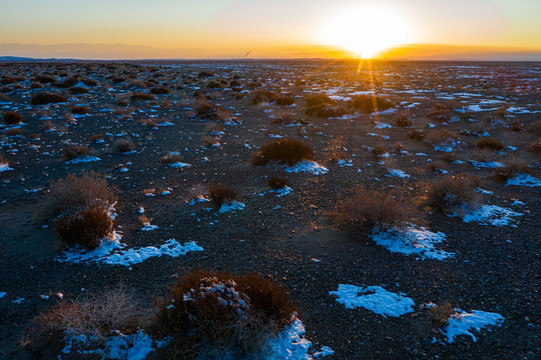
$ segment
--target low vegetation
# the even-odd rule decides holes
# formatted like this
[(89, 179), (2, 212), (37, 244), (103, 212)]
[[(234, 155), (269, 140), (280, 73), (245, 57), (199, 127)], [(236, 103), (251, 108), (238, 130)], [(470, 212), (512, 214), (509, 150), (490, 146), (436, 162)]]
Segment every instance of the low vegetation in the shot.
[(260, 150), (253, 154), (251, 160), (251, 164), (255, 166), (262, 166), (274, 161), (280, 163), (284, 163), (290, 166), (292, 166), (301, 161), (306, 159), (309, 160), (313, 159), (314, 155), (314, 151), (312, 147), (299, 140), (293, 139), (280, 139), (266, 144), (260, 148)]

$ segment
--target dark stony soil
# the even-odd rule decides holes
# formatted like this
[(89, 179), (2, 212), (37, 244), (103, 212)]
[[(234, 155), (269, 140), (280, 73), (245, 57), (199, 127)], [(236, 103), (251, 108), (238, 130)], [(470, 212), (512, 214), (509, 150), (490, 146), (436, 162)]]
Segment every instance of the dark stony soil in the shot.
[[(1, 63), (0, 115), (11, 110), (23, 115), (23, 125), (0, 125), (0, 153), (13, 170), (0, 172), (0, 291), (7, 294), (0, 298), (0, 359), (56, 359), (58, 348), (42, 344), (23, 345), (33, 317), (59, 300), (54, 294), (61, 292), (65, 301), (121, 282), (136, 290), (138, 298), (151, 309), (154, 298), (165, 294), (176, 277), (197, 268), (259, 273), (282, 284), (296, 303), (313, 347), (330, 346), (335, 352), (333, 359), (530, 359), (541, 358), (540, 227), (541, 198), (538, 187), (508, 186), (492, 177), (494, 169), (473, 167), (469, 160), (481, 162), (519, 160), (530, 166), (532, 177), (541, 178), (539, 153), (526, 151), (527, 146), (540, 140), (541, 100), (541, 63), (374, 63), (373, 82), (366, 66), (357, 72), (357, 64), (316, 62), (163, 63), (159, 64), (25, 63)], [(394, 190), (412, 204), (420, 204), (428, 184), (446, 176), (427, 168), (431, 160), (441, 162), (449, 174), (469, 173), (480, 177), (480, 188), (494, 193), (480, 195), (482, 204), (495, 204), (522, 213), (516, 227), (481, 225), (423, 209), (426, 227), (448, 235), (440, 248), (456, 255), (449, 260), (420, 259), (380, 248), (364, 233), (354, 233), (334, 226), (328, 215), (340, 201), (353, 195), (358, 184), (371, 189)], [(127, 247), (159, 246), (172, 237), (181, 243), (194, 240), (205, 250), (178, 257), (151, 258), (130, 268), (89, 263), (78, 264), (54, 261), (62, 249), (50, 220), (43, 220), (50, 181), (91, 170), (103, 174), (118, 191), (118, 223)], [(431, 325), (422, 304), (447, 302), (466, 311), (474, 309), (502, 314), (503, 325), (475, 332), (477, 342), (464, 335), (449, 344)], [(342, 284), (383, 286), (388, 291), (404, 293), (415, 300), (416, 312), (388, 319), (363, 308), (347, 309), (328, 294)], [(268, 135), (301, 139), (315, 148), (315, 160), (330, 170), (324, 175), (285, 172), (285, 166), (250, 166), (250, 155), (259, 147), (275, 139)], [(393, 101), (398, 112), (376, 116), (356, 113), (342, 98), (336, 101), (350, 116), (326, 119), (306, 116), (304, 99), (312, 91), (341, 96), (369, 89)], [(236, 188), (245, 210), (221, 214), (206, 203), (188, 205), (193, 196), (206, 195), (209, 185), (220, 182)], [(413, 140), (406, 135), (413, 128), (429, 131), (443, 128), (456, 134), (458, 142), (451, 154), (434, 150), (435, 139)], [(89, 153), (102, 161), (68, 164), (62, 158), (69, 143), (88, 145)], [(260, 89), (292, 96), (296, 106), (282, 106), (267, 102), (253, 105), (254, 91)], [(459, 133), (464, 130), (488, 134), (505, 145), (506, 151), (477, 150), (478, 137)], [(267, 176), (287, 176), (292, 193), (281, 198), (268, 193)], [(31, 105), (31, 96), (44, 91), (65, 95), (69, 102), (46, 105)], [(132, 102), (129, 95), (162, 86), (171, 92), (153, 96), (154, 100)], [(159, 159), (170, 151), (179, 153), (190, 168), (170, 168)], [(223, 108), (214, 119), (194, 113), (203, 100)], [(215, 136), (220, 145), (208, 145), (201, 138), (208, 135), (209, 122), (222, 125), (224, 134)], [(38, 82), (38, 75), (50, 75), (59, 83), (73, 76), (79, 84), (67, 88)], [(142, 232), (137, 211), (141, 205), (158, 230)], [(114, 151), (117, 139), (131, 139), (137, 152), (125, 154)], [(295, 126), (281, 126), (268, 116), (287, 111)], [(448, 120), (432, 119), (429, 114), (438, 102), (447, 110)], [(391, 155), (380, 162), (369, 149), (381, 145)], [(69, 114), (73, 105), (87, 106), (89, 114), (73, 118)], [(394, 126), (399, 113), (414, 121), (408, 128)], [(354, 165), (342, 167), (330, 160), (339, 152)], [(388, 177), (387, 168), (404, 170), (410, 178)], [(151, 119), (174, 125), (150, 127), (138, 121)], [(103, 133), (104, 143), (93, 143), (90, 136)], [(71, 95), (74, 86), (84, 87), (88, 93)], [(377, 119), (393, 128), (376, 128)], [(220, 88), (207, 88), (210, 81), (218, 81)], [(22, 135), (14, 136), (12, 128), (24, 129)], [(211, 77), (199, 76), (202, 71), (213, 73)], [(395, 144), (402, 144), (405, 151), (399, 153)], [(90, 87), (81, 81), (96, 80)], [(512, 205), (515, 198), (525, 205)], [(233, 79), (242, 85), (229, 86)], [(475, 104), (487, 111), (476, 111)], [(155, 196), (145, 196), (151, 189)]]

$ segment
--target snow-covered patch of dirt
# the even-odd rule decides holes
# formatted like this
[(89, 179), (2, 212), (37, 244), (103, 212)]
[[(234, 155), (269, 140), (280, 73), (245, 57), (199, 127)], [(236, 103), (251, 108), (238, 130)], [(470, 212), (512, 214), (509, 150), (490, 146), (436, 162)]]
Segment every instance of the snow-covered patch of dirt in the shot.
[(411, 176), (401, 170), (393, 169), (388, 169), (386, 170), (390, 173), (389, 174), (388, 176), (392, 176), (402, 178), (408, 178)]
[(244, 209), (245, 208), (245, 204), (244, 203), (234, 200), (230, 202), (226, 202), (222, 204), (219, 210), (220, 213), (224, 213), (234, 211), (240, 211)]
[(536, 187), (541, 186), (541, 180), (539, 179), (526, 174), (519, 174), (518, 176), (511, 178), (507, 179), (506, 186), (513, 185), (517, 186), (521, 186)]
[(168, 165), (169, 167), (178, 168), (184, 168), (191, 167), (191, 164), (180, 162), (176, 162)]
[(501, 323), (505, 320), (504, 317), (496, 313), (487, 312), (476, 310), (472, 310), (472, 312), (468, 313), (459, 309), (455, 309), (458, 313), (453, 315), (449, 318), (448, 325), (442, 330), (439, 331), (448, 338), (448, 342), (450, 343), (454, 342), (454, 338), (460, 335), (470, 335), (472, 339), (476, 343), (476, 337), (472, 334), (471, 330), (479, 331), (484, 328), (490, 326), (501, 326)]
[(353, 309), (357, 307), (362, 307), (385, 317), (389, 316), (398, 317), (407, 313), (411, 313), (415, 304), (413, 299), (407, 297), (402, 293), (396, 293), (390, 292), (379, 286), (357, 286), (345, 284), (339, 284), (337, 291), (330, 291), (329, 294), (337, 296), (336, 301), (342, 304), (348, 309)]
[(90, 162), (101, 161), (101, 158), (93, 156), (86, 155), (84, 156), (78, 157), (74, 159), (67, 161), (66, 160), (66, 164), (86, 163)]
[(322, 175), (328, 172), (328, 169), (322, 165), (321, 165), (316, 162), (311, 161), (307, 160), (303, 160), (294, 166), (286, 168), (285, 171), (290, 173), (293, 172), (297, 173), (302, 172), (309, 172), (315, 175)]
[(103, 242), (102, 246), (90, 251), (86, 250), (81, 246), (75, 246), (63, 251), (63, 255), (59, 256), (55, 260), (61, 262), (83, 263), (86, 262), (98, 262), (113, 265), (121, 265), (128, 266), (142, 262), (147, 259), (153, 257), (160, 257), (164, 255), (172, 257), (177, 257), (193, 251), (203, 251), (204, 249), (192, 241), (185, 243), (183, 246), (174, 239), (170, 239), (158, 248), (153, 246), (143, 247), (135, 249), (121, 250), (127, 245), (120, 242), (121, 236), (115, 233), (112, 238)]
[(12, 168), (7, 165), (9, 164), (0, 163), (0, 172), (13, 170)]
[[(518, 220), (515, 219), (515, 217), (522, 216), (522, 213), (515, 212), (510, 209), (502, 207), (495, 205), (483, 205), (476, 209), (469, 212), (463, 217), (463, 221), (467, 223), (474, 222), (478, 223), (481, 225), (491, 225), (501, 227), (506, 225), (514, 227), (517, 227)], [(457, 216), (456, 212), (451, 216)]]
[(400, 231), (396, 229), (381, 231), (377, 228), (373, 231), (371, 237), (378, 245), (383, 246), (392, 252), (402, 253), (408, 255), (419, 255), (418, 259), (424, 259), (428, 258), (433, 259), (442, 260), (450, 258), (455, 254), (436, 249), (435, 245), (444, 241), (446, 237), (445, 233), (439, 232), (435, 233), (423, 227), (417, 227), (412, 225), (407, 227), (405, 231)]

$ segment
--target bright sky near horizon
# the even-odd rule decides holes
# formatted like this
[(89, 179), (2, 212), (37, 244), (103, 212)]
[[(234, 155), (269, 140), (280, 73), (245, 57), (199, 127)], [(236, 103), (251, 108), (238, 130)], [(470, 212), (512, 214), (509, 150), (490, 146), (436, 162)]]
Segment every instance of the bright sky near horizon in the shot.
[[(26, 44), (49, 45), (72, 43), (99, 44), (118, 44), (167, 48), (229, 48), (272, 47), (306, 45), (341, 45), (338, 32), (334, 39), (322, 34), (328, 26), (339, 22), (344, 13), (350, 13), (349, 19), (357, 19), (360, 24), (368, 21), (362, 7), (377, 4), (379, 13), (379, 28), (372, 27), (376, 40), (383, 30), (397, 34), (407, 33), (407, 37), (397, 37), (394, 42), (531, 48), (541, 50), (541, 0), (382, 0), (374, 1), (356, 0), (205, 0), (201, 1), (173, 0), (96, 0), (81, 2), (74, 0), (19, 0), (5, 2), (0, 13), (0, 44)], [(387, 17), (381, 15), (386, 9), (394, 15)]]

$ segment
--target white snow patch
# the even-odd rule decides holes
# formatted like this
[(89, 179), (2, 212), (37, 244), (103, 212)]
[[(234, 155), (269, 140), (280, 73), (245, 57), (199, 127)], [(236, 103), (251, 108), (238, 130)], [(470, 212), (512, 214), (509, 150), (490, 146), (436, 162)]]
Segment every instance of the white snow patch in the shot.
[(190, 200), (188, 204), (191, 205), (195, 205), (196, 203), (209, 202), (210, 200), (210, 199), (203, 197), (205, 196), (200, 195)]
[(475, 167), (478, 168), (493, 168), (504, 167), (505, 165), (499, 162), (494, 162), (496, 161), (490, 162), (479, 162), (471, 160), (468, 161)]
[(245, 205), (245, 204), (234, 200), (233, 201), (224, 203), (221, 206), (219, 210), (220, 213), (223, 213), (231, 211), (240, 211), (244, 209)]
[(507, 179), (506, 186), (513, 185), (517, 186), (521, 186), (536, 187), (541, 186), (541, 180), (539, 179), (526, 174), (519, 174), (518, 176), (511, 178)]
[(329, 294), (338, 296), (336, 301), (344, 305), (348, 309), (353, 309), (357, 307), (362, 307), (385, 317), (389, 316), (398, 317), (407, 313), (411, 313), (415, 304), (413, 299), (407, 297), (402, 293), (392, 293), (379, 286), (357, 286), (345, 284), (339, 284), (337, 291), (330, 291)]
[(139, 229), (142, 231), (152, 231), (159, 228), (157, 225), (153, 225), (148, 222), (145, 222), (143, 228)]
[(281, 197), (286, 195), (292, 192), (293, 190), (293, 189), (287, 186), (285, 186), (282, 188), (274, 190), (270, 190), (269, 193), (275, 193), (277, 197)]
[(408, 178), (411, 176), (401, 170), (393, 169), (387, 169), (388, 173), (389, 171), (390, 176), (393, 176), (401, 178)]
[(352, 165), (352, 160), (339, 159), (339, 160), (335, 163), (341, 167), (351, 167)]
[(0, 172), (13, 170), (12, 168), (7, 165), (9, 164), (0, 163)]
[(402, 253), (408, 255), (418, 255), (420, 260), (427, 258), (441, 260), (447, 259), (453, 257), (455, 253), (450, 253), (445, 251), (436, 249), (435, 245), (444, 241), (446, 237), (445, 233), (439, 232), (435, 233), (423, 227), (416, 227), (410, 224), (405, 231), (401, 231), (394, 229), (382, 231), (376, 227), (370, 237), (379, 245), (383, 246), (392, 252)]
[(66, 162), (66, 164), (87, 163), (88, 162), (102, 161), (101, 160), (101, 158), (93, 156), (85, 155), (86, 156), (81, 156)]
[(170, 167), (176, 168), (180, 168), (191, 167), (191, 164), (180, 162), (176, 162), (168, 165)]
[(5, 292), (0, 292), (0, 298), (4, 297), (7, 293)]
[(476, 337), (469, 331), (473, 329), (479, 332), (482, 328), (493, 325), (501, 326), (501, 323), (505, 320), (504, 317), (496, 313), (484, 312), (485, 311), (473, 310), (470, 314), (459, 309), (455, 309), (460, 313), (452, 315), (449, 319), (448, 325), (442, 330), (439, 331), (448, 338), (448, 342), (450, 343), (454, 342), (454, 337), (461, 335), (470, 335), (472, 339), (476, 343)]
[[(514, 227), (518, 226), (515, 224), (519, 222), (513, 217), (517, 217), (523, 215), (522, 213), (515, 212), (510, 209), (502, 207), (495, 205), (484, 205), (468, 213), (464, 216), (463, 221), (467, 223), (473, 222), (477, 222), (481, 225), (491, 225), (501, 227), (507, 225)], [(452, 216), (457, 216), (456, 211)]]
[(321, 165), (316, 162), (311, 161), (307, 160), (303, 160), (294, 166), (286, 168), (285, 171), (290, 173), (293, 172), (297, 173), (302, 172), (309, 172), (315, 175), (322, 175), (328, 172), (328, 169), (322, 165)]

